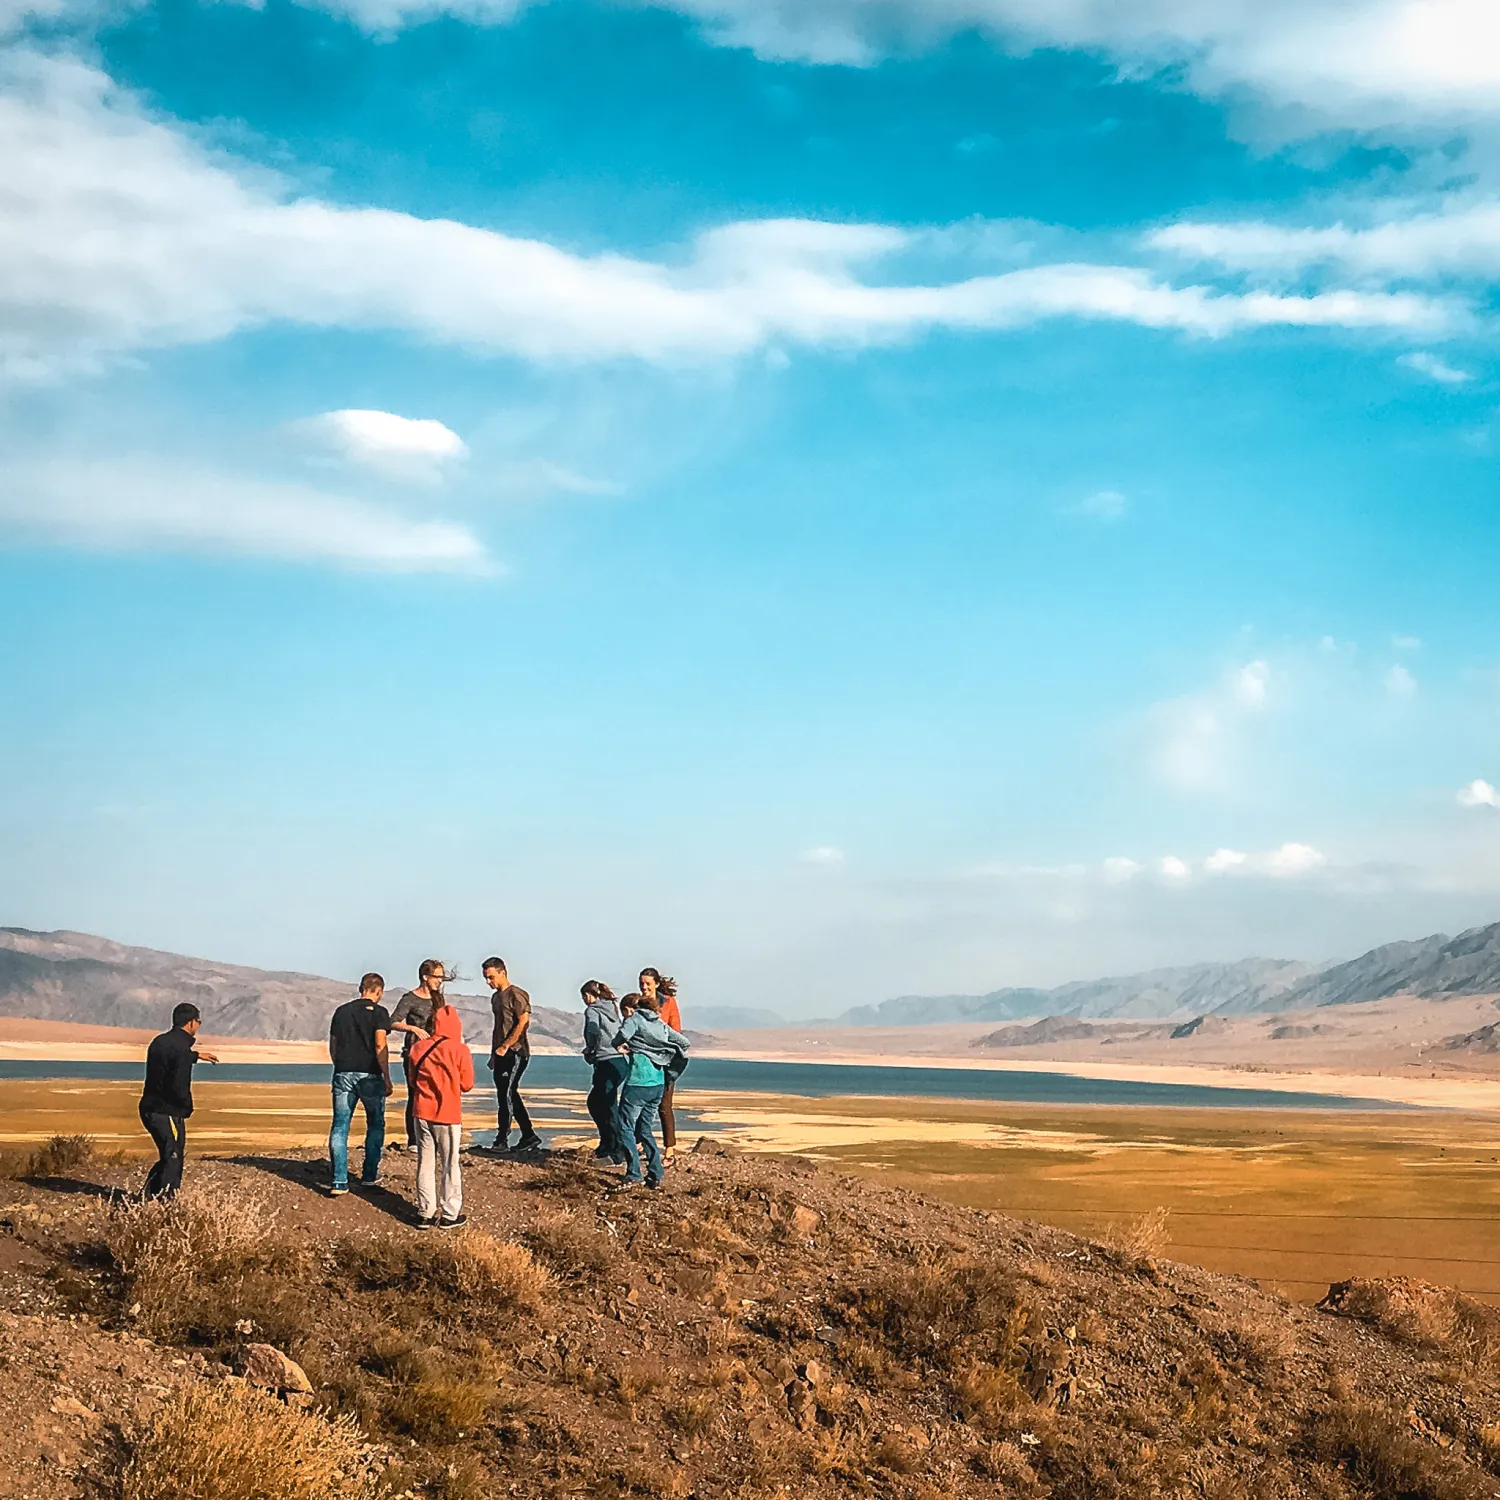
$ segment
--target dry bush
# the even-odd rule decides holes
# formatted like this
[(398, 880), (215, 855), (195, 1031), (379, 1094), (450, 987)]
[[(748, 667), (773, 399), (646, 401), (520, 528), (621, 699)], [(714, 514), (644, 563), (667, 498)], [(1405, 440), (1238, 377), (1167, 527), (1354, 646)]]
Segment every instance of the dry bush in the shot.
[(230, 1193), (192, 1186), (171, 1199), (156, 1199), (115, 1209), (105, 1222), (103, 1235), (108, 1251), (125, 1278), (127, 1295), (142, 1326), (162, 1339), (196, 1338), (211, 1341), (231, 1337), (236, 1324), (248, 1318), (271, 1342), (293, 1342), (308, 1325), (310, 1283), (309, 1248), (279, 1235), (274, 1213), (262, 1197), (242, 1192)]
[(541, 1218), (525, 1235), (526, 1243), (558, 1276), (572, 1280), (601, 1276), (609, 1272), (613, 1263), (608, 1236), (580, 1221), (576, 1215), (566, 1212)]
[(379, 1418), (385, 1425), (422, 1442), (443, 1444), (461, 1440), (483, 1423), (496, 1397), (496, 1367), (487, 1346), (462, 1352), (419, 1345), (396, 1335), (373, 1346), (365, 1363), (392, 1382), (378, 1401)]
[(616, 1393), (622, 1401), (632, 1406), (642, 1398), (669, 1387), (671, 1382), (670, 1370), (662, 1360), (651, 1355), (621, 1361), (612, 1373), (612, 1383)]
[(369, 1452), (349, 1419), (332, 1421), (285, 1406), (271, 1396), (238, 1383), (190, 1386), (169, 1402), (134, 1446), (120, 1479), (121, 1500), (355, 1500), (375, 1494), (375, 1475)]
[(982, 1364), (974, 1364), (952, 1373), (951, 1386), (958, 1411), (970, 1424), (993, 1428), (1009, 1413), (1028, 1403), (1028, 1398), (1015, 1373), (1008, 1369)]
[(62, 1177), (96, 1160), (96, 1143), (93, 1137), (86, 1135), (53, 1135), (46, 1144), (28, 1157), (26, 1176), (38, 1178)]
[(1280, 1375), (1298, 1346), (1297, 1330), (1287, 1317), (1268, 1309), (1253, 1307), (1244, 1312), (1238, 1321), (1227, 1328), (1226, 1335), (1235, 1352), (1247, 1367), (1263, 1378)]
[(336, 1258), (366, 1289), (436, 1292), (458, 1299), (478, 1299), (493, 1307), (532, 1311), (544, 1302), (551, 1281), (526, 1248), (473, 1230), (434, 1236), (389, 1236), (341, 1243)]
[(719, 1402), (711, 1395), (699, 1393), (682, 1396), (666, 1403), (663, 1408), (663, 1415), (669, 1426), (688, 1437), (701, 1437), (710, 1430), (719, 1411)]
[(1396, 1340), (1428, 1350), (1439, 1351), (1463, 1365), (1473, 1367), (1500, 1364), (1500, 1309), (1481, 1304), (1462, 1294), (1406, 1277), (1358, 1279), (1334, 1284), (1319, 1306), (1321, 1310), (1367, 1322)]
[(1124, 1260), (1134, 1263), (1161, 1255), (1169, 1241), (1170, 1208), (1159, 1206), (1144, 1215), (1113, 1223), (1102, 1232), (1099, 1243), (1118, 1254)]
[(1314, 1419), (1309, 1436), (1313, 1456), (1325, 1463), (1335, 1464), (1376, 1496), (1415, 1500), (1480, 1500), (1493, 1494), (1493, 1485), (1442, 1451), (1414, 1435), (1398, 1416), (1378, 1406), (1355, 1400), (1342, 1400)]

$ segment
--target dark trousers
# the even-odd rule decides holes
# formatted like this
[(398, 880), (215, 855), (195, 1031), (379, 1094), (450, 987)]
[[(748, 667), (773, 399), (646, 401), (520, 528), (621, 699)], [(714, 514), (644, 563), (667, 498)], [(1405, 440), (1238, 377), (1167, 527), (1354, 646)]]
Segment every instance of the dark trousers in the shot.
[(658, 1112), (661, 1123), (664, 1147), (675, 1148), (676, 1140), (675, 1114), (673, 1105), (675, 1085), (675, 1079), (668, 1078), (665, 1082)]
[(624, 1154), (618, 1115), (620, 1090), (629, 1070), (628, 1058), (616, 1055), (594, 1064), (592, 1082), (587, 1098), (587, 1108), (599, 1132), (599, 1151), (612, 1158), (621, 1158)]
[(497, 1134), (496, 1147), (507, 1146), (513, 1117), (523, 1142), (535, 1140), (536, 1134), (524, 1102), (517, 1091), (530, 1057), (511, 1051), (498, 1058), (491, 1056), (490, 1065), (493, 1071), (497, 1097)]
[(146, 1198), (169, 1198), (175, 1195), (181, 1186), (185, 1148), (185, 1117), (175, 1114), (148, 1112), (142, 1107), (140, 1115), (143, 1125), (151, 1136), (160, 1156), (149, 1174), (144, 1189)]
[(417, 1135), (414, 1111), (414, 1096), (412, 1086), (412, 1070), (406, 1054), (403, 1052), (402, 1062), (406, 1093), (404, 1120), (407, 1147), (414, 1149), (417, 1143)]

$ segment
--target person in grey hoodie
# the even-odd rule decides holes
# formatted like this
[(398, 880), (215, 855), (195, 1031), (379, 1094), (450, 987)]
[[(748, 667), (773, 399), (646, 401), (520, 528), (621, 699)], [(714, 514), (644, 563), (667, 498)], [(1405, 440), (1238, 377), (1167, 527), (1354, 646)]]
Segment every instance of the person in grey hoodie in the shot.
[(679, 1071), (690, 1041), (659, 1018), (655, 996), (640, 995), (636, 1011), (623, 1023), (612, 1042), (629, 1056), (629, 1070), (621, 1090), (618, 1114), (621, 1141), (626, 1158), (627, 1173), (616, 1191), (638, 1188), (643, 1180), (640, 1150), (646, 1154), (644, 1185), (653, 1189), (660, 1187), (664, 1169), (662, 1153), (655, 1139), (654, 1129), (668, 1070)]
[(587, 1099), (587, 1108), (599, 1132), (599, 1145), (593, 1154), (595, 1159), (621, 1165), (627, 1160), (621, 1140), (618, 1114), (620, 1089), (629, 1069), (629, 1059), (614, 1049), (614, 1039), (621, 1029), (623, 1019), (614, 994), (602, 981), (590, 980), (580, 988), (585, 1007), (583, 1026), (583, 1057), (592, 1067), (592, 1080)]

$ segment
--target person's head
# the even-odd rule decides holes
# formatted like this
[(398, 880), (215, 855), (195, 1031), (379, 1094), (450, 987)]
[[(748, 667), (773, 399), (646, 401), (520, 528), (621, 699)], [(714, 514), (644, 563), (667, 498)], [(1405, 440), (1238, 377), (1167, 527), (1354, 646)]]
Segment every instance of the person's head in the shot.
[(508, 971), (504, 960), (496, 955), (485, 959), (482, 968), (484, 979), (491, 989), (498, 992), (509, 987)]
[(591, 979), (582, 986), (580, 992), (586, 1005), (607, 1001), (612, 1001), (616, 998), (609, 986), (602, 981)]
[(201, 1012), (197, 1006), (188, 1002), (182, 1002), (175, 1006), (172, 1013), (172, 1027), (186, 1032), (191, 1035), (196, 1035), (201, 1025)]
[(638, 982), (640, 992), (643, 996), (648, 995), (655, 996), (662, 977), (657, 969), (653, 967), (648, 967), (640, 971)]
[(359, 986), (360, 997), (373, 1003), (378, 1004), (383, 996), (385, 985), (384, 977), (377, 973), (371, 972), (362, 976)]
[(446, 969), (443, 961), (431, 958), (423, 961), (419, 968), (419, 988), (425, 989), (429, 994), (440, 994), (446, 979)]
[(659, 1011), (659, 997), (654, 990), (650, 991), (643, 990), (639, 997), (638, 1005), (640, 1009), (654, 1015)]
[(641, 1004), (643, 996), (639, 993), (633, 992), (621, 998), (620, 1003), (622, 1014), (628, 1015), (634, 1012)]

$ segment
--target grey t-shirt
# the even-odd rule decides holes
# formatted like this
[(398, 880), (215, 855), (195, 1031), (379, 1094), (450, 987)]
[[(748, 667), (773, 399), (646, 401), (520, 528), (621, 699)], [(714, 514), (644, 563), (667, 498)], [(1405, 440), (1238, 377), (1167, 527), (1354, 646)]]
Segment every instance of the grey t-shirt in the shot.
[[(431, 996), (422, 997), (411, 990), (402, 994), (390, 1015), (391, 1025), (407, 1024), (419, 1027), (430, 1033), (432, 1029), (435, 1006)], [(408, 1033), (400, 1033), (403, 1038), (403, 1056), (415, 1039)]]

